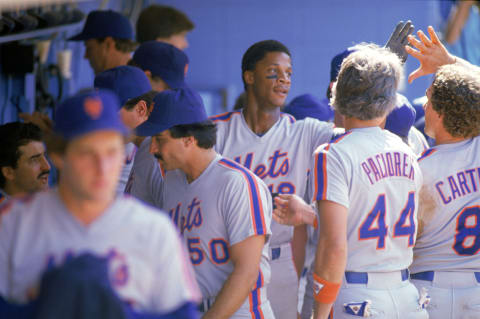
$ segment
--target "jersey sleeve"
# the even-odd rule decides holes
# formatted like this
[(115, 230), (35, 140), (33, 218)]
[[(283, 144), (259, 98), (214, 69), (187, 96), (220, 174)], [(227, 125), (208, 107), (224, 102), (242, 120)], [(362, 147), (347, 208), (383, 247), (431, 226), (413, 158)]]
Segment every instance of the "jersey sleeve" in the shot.
[(153, 289), (152, 294), (154, 311), (161, 313), (170, 312), (189, 302), (197, 303), (201, 300), (201, 296), (191, 264), (185, 252), (185, 248), (175, 227), (171, 221), (162, 214), (159, 216), (162, 220), (156, 229), (157, 233), (155, 234), (156, 242), (156, 254), (155, 258), (156, 266), (156, 282), (152, 285)]
[(14, 208), (13, 206), (15, 202), (12, 200), (5, 202), (0, 206), (0, 295), (8, 299), (9, 291), (9, 269), (11, 249), (11, 245), (13, 241), (13, 234), (12, 232), (15, 224), (14, 219), (14, 215), (12, 211)]
[(162, 205), (164, 182), (161, 168), (154, 156), (147, 156), (141, 165), (143, 166), (140, 170), (136, 170), (131, 191), (131, 195), (145, 202), (158, 208), (162, 208)]
[(310, 174), (309, 186), (311, 187), (312, 201), (328, 200), (342, 205), (348, 208), (349, 206), (349, 195), (348, 178), (347, 173), (349, 169), (347, 161), (342, 160), (341, 156), (332, 148), (332, 144), (325, 144), (320, 147), (314, 152)]
[(270, 227), (272, 215), (272, 199), (269, 191), (266, 185), (251, 172), (245, 169), (241, 176), (237, 175), (227, 187), (225, 195), (223, 199), (222, 211), (226, 226), (230, 245), (238, 243), (253, 235), (266, 235), (267, 241), (272, 233)]
[(332, 123), (324, 122), (316, 119), (310, 118), (306, 118), (305, 123), (307, 126), (309, 135), (310, 135), (309, 141), (310, 145), (309, 150), (310, 154), (312, 154), (318, 146), (323, 145), (321, 144), (329, 143), (333, 136), (334, 132), (334, 127)]

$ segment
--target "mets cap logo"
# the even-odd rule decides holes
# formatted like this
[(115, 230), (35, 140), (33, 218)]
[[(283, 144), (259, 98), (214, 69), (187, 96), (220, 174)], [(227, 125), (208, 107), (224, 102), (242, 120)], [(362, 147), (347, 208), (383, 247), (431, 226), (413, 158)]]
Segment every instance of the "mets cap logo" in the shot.
[(84, 102), (84, 110), (85, 112), (91, 119), (95, 120), (99, 118), (101, 114), (103, 109), (103, 105), (101, 100), (97, 98), (86, 98)]

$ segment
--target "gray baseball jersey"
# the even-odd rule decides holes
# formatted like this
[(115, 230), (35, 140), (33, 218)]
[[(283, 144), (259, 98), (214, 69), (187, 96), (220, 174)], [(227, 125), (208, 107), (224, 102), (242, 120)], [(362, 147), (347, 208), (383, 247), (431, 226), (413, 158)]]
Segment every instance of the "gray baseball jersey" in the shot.
[(117, 292), (121, 299), (129, 302), (139, 311), (162, 313), (173, 311), (186, 302), (198, 302), (199, 293), (191, 267), (187, 260), (178, 232), (166, 216), (132, 198), (123, 195), (117, 197), (105, 212), (88, 226), (83, 225), (69, 212), (60, 198), (57, 188), (18, 200), (12, 200), (4, 204), (0, 213), (0, 294), (13, 302), (24, 303), (34, 298), (33, 292), (39, 283), (42, 274), (50, 267), (61, 264), (65, 259), (86, 252), (109, 258), (109, 273), (113, 288)]
[(127, 185), (125, 188), (125, 193), (128, 193), (146, 203), (159, 208), (162, 206), (161, 202), (163, 186), (163, 178), (161, 169), (157, 160), (149, 151), (151, 141), (151, 137), (148, 137), (143, 140), (138, 149), (133, 162), (133, 165)]
[[(309, 118), (297, 122), (291, 115), (282, 114), (279, 120), (264, 135), (259, 136), (250, 129), (245, 120), (242, 111), (234, 111), (210, 118), (217, 124), (217, 142), (215, 148), (222, 155), (232, 159), (254, 172), (258, 176), (267, 184), (270, 192), (277, 193), (296, 194), (303, 197), (306, 189), (307, 173), (310, 165), (311, 155), (317, 146), (327, 142), (331, 139), (334, 125)], [(272, 237), (270, 245), (274, 247), (290, 242), (293, 235), (293, 227), (281, 225), (272, 220)]]
[(412, 149), (416, 155), (420, 156), (425, 150), (429, 148), (429, 146), (424, 135), (416, 128), (412, 126), (408, 134), (408, 144)]
[(340, 204), (348, 208), (347, 234), (348, 246), (347, 271), (374, 272), (384, 272), (406, 269), (412, 262), (412, 249), (415, 242), (418, 201), (418, 194), (422, 181), (422, 175), (412, 150), (395, 135), (378, 127), (365, 128), (353, 129), (329, 143), (318, 148), (315, 153), (310, 183), (314, 200), (329, 200)]
[(123, 166), (121, 172), (117, 186), (117, 194), (122, 194), (124, 191), (128, 181), (133, 165), (134, 158), (137, 150), (137, 147), (132, 143), (127, 143), (125, 146), (125, 161)]
[[(267, 235), (267, 241), (271, 233), (270, 224), (272, 216), (271, 197), (267, 187), (262, 181), (251, 172), (235, 162), (218, 155), (194, 182), (188, 183), (185, 174), (179, 170), (167, 171), (165, 175), (164, 208), (169, 214), (182, 233), (190, 254), (190, 258), (204, 299), (214, 298), (219, 292), (228, 277), (232, 272), (234, 267), (229, 257), (229, 247), (238, 243), (253, 235)], [(260, 313), (266, 314), (271, 311), (268, 303), (262, 304), (264, 289), (270, 278), (270, 268), (268, 262), (268, 243), (266, 243), (263, 250), (257, 282), (248, 299), (234, 316), (251, 315), (256, 319)]]
[(424, 176), (424, 182), (422, 192), (422, 213), (423, 229), (414, 248), (414, 261), (411, 267), (411, 273), (435, 270), (446, 271), (480, 271), (480, 140), (479, 136), (458, 143), (438, 145), (426, 151), (419, 160), (419, 164)]

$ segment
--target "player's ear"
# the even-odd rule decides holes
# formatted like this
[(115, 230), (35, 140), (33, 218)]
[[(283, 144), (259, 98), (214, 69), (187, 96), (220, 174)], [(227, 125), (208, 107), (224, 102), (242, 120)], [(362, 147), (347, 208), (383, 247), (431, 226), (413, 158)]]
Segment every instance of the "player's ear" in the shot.
[(136, 105), (135, 107), (136, 113), (137, 113), (139, 117), (143, 118), (147, 117), (149, 112), (148, 113), (148, 108), (146, 103), (144, 100), (140, 100)]
[(191, 146), (195, 144), (195, 138), (192, 136), (188, 136), (183, 138), (184, 146), (187, 147)]
[(254, 76), (253, 71), (249, 70), (248, 70), (244, 72), (243, 75), (244, 82), (248, 85), (253, 85), (254, 83)]
[(62, 170), (64, 162), (62, 156), (59, 154), (54, 152), (50, 152), (48, 155), (54, 165), (58, 170)]
[(4, 178), (7, 180), (13, 180), (14, 178), (14, 169), (12, 167), (8, 166), (3, 166), (1, 169), (1, 174), (3, 174)]

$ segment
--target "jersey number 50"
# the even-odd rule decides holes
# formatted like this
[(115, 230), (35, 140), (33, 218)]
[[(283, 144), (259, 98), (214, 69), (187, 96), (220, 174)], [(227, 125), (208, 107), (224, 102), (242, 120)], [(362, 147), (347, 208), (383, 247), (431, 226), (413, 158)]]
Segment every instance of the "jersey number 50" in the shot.
[[(359, 229), (359, 240), (377, 239), (377, 249), (385, 249), (385, 238), (388, 232), (388, 227), (385, 222), (386, 206), (386, 202), (385, 193), (378, 196), (374, 206), (362, 224)], [(409, 192), (407, 202), (403, 210), (401, 211), (400, 216), (394, 226), (393, 237), (408, 236), (408, 246), (411, 247), (415, 244), (415, 231), (416, 229), (414, 217), (415, 205), (415, 192)]]

